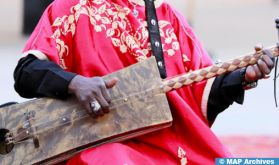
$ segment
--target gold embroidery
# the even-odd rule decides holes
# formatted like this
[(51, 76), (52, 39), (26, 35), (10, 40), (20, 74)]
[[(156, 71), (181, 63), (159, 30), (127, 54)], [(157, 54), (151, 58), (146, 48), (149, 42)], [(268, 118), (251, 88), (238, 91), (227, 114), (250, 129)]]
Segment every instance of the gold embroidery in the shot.
[[(85, 4), (86, 2), (86, 0), (80, 0), (80, 3), (73, 7), (72, 6), (71, 12), (72, 14), (68, 16), (65, 16), (56, 18), (52, 26), (57, 28), (54, 32), (52, 36), (52, 38), (54, 38), (56, 43), (56, 47), (58, 51), (60, 63), (60, 66), (65, 69), (67, 69), (64, 59), (64, 55), (68, 55), (69, 51), (69, 48), (61, 38), (62, 36), (66, 36), (69, 33), (73, 34), (72, 35), (72, 37), (75, 33), (76, 28), (76, 24), (75, 22), (77, 21), (82, 10), (81, 6)], [(76, 11), (80, 11), (81, 12), (76, 12)]]
[[(151, 48), (148, 42), (148, 37), (147, 22), (144, 20), (139, 20), (142, 24), (135, 30), (133, 30), (127, 15), (131, 13), (131, 10), (127, 7), (123, 7), (119, 5), (114, 3), (110, 3), (105, 0), (80, 0), (79, 3), (72, 7), (70, 11), (70, 15), (56, 18), (52, 26), (56, 28), (56, 29), (52, 37), (55, 39), (57, 49), (59, 53), (60, 65), (65, 69), (67, 69), (65, 64), (64, 59), (69, 53), (69, 49), (68, 45), (64, 42), (63, 38), (70, 33), (74, 37), (76, 30), (76, 23), (78, 22), (80, 15), (84, 15), (88, 16), (91, 24), (96, 32), (106, 31), (106, 37), (111, 39), (113, 46), (119, 49), (122, 54), (128, 53), (134, 56), (137, 61), (145, 60), (150, 53)], [(170, 22), (161, 20), (157, 23), (159, 23), (160, 31), (160, 35), (162, 39), (163, 46), (163, 50), (167, 55), (172, 56), (176, 54), (180, 50), (180, 46), (178, 42), (175, 34)]]
[(180, 47), (179, 42), (178, 44), (177, 38), (174, 32), (174, 30), (171, 25), (170, 22), (162, 20), (160, 22), (159, 20), (160, 35), (163, 41), (161, 42), (165, 43), (163, 45), (163, 51), (167, 53), (170, 56), (172, 56), (176, 54), (176, 51), (179, 51)]
[(180, 159), (180, 164), (182, 165), (186, 165), (187, 163), (186, 153), (180, 146), (178, 149), (178, 156)]

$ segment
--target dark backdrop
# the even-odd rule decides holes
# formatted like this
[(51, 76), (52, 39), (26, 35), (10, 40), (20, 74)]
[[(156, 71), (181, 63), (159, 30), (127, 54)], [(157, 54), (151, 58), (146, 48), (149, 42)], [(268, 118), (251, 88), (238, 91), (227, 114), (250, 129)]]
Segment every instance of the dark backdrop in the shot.
[(23, 17), (24, 15), (23, 22), (23, 34), (28, 35), (31, 33), (37, 24), (42, 14), (45, 9), (53, 0), (24, 0), (24, 10)]

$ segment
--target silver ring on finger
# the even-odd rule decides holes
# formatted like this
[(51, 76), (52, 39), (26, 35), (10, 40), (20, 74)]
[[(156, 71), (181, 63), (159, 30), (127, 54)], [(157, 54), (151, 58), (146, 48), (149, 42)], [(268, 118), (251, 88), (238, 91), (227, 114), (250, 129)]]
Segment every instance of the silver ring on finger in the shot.
[(90, 102), (90, 106), (92, 111), (94, 114), (98, 114), (98, 112), (101, 108), (101, 106), (98, 101), (95, 100), (95, 101)]

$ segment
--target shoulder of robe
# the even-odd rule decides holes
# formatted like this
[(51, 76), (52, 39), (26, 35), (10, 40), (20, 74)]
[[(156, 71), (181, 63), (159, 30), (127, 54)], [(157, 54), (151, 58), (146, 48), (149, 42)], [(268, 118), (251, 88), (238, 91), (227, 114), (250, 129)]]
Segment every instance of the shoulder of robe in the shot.
[(71, 13), (71, 9), (75, 6), (79, 4), (81, 0), (55, 0), (51, 5), (51, 10), (52, 16), (57, 17), (62, 17), (66, 15), (69, 15)]

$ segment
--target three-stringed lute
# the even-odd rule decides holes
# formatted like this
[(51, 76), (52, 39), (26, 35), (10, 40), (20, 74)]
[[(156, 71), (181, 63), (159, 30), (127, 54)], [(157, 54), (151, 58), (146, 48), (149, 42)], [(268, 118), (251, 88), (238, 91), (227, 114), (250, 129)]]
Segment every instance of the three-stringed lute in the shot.
[[(111, 112), (103, 117), (93, 120), (74, 98), (62, 101), (48, 98), (38, 99), (0, 109), (0, 164), (10, 165), (33, 164), (53, 164), (62, 161), (87, 148), (111, 142), (121, 141), (141, 135), (167, 127), (171, 125), (172, 119), (171, 113), (165, 93), (172, 90), (197, 82), (230, 72), (243, 67), (254, 64), (260, 59), (263, 54), (261, 50), (236, 59), (174, 77), (166, 80), (162, 80), (158, 71), (155, 59), (151, 58), (104, 77), (104, 79), (109, 79), (116, 76), (119, 80), (116, 86), (109, 91), (112, 98)], [(274, 57), (279, 55), (278, 46), (269, 48)]]

